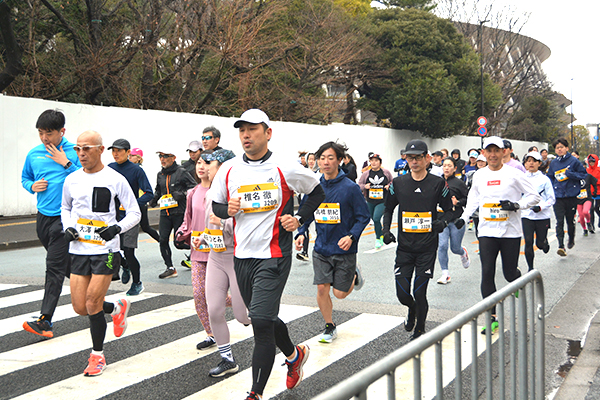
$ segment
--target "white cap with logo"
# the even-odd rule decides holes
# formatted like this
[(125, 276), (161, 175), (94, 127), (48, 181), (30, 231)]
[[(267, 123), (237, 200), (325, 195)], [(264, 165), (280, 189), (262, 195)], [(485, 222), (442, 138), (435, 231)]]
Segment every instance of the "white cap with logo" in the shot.
[(270, 128), (270, 122), (269, 118), (266, 113), (259, 109), (249, 109), (243, 113), (240, 117), (234, 124), (234, 128), (239, 128), (244, 122), (252, 124), (256, 124), (265, 123)]
[(485, 139), (483, 144), (483, 148), (486, 149), (491, 145), (494, 145), (501, 149), (504, 149), (504, 143), (502, 139), (500, 137), (496, 136), (490, 136)]

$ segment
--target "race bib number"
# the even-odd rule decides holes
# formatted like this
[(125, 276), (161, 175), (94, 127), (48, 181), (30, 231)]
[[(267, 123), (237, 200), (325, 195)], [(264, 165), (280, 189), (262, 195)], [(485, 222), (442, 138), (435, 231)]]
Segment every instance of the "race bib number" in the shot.
[(432, 231), (432, 212), (410, 212), (402, 211), (402, 231), (408, 233), (428, 233)]
[(507, 221), (509, 217), (509, 210), (501, 210), (501, 205), (497, 203), (484, 203), (482, 209), (482, 216), (484, 220), (489, 221)]
[(210, 252), (210, 247), (208, 244), (204, 243), (200, 244), (196, 246), (195, 244), (198, 243), (203, 239), (203, 235), (204, 231), (192, 231), (191, 236), (192, 247), (195, 251), (206, 252)]
[(384, 195), (383, 194), (383, 188), (373, 188), (369, 189), (369, 198), (375, 200), (383, 200)]
[(585, 189), (581, 189), (580, 192), (577, 197), (579, 199), (584, 199), (588, 197), (587, 192), (588, 191), (584, 188)]
[(78, 240), (81, 242), (93, 244), (98, 245), (102, 245), (106, 242), (96, 233), (97, 228), (108, 226), (105, 222), (101, 221), (84, 219), (80, 218), (76, 224), (76, 229), (79, 234)]
[(457, 173), (456, 175), (455, 173), (455, 177), (459, 179), (463, 178), (462, 177), (462, 174), (461, 173)]
[(561, 182), (567, 180), (568, 178), (566, 174), (566, 170), (568, 169), (564, 168), (566, 169), (562, 169), (555, 172), (555, 176), (556, 180)]
[(223, 234), (222, 230), (218, 229), (210, 229), (206, 228), (203, 235), (205, 241), (213, 251), (217, 252), (221, 252), (226, 251), (226, 247), (224, 241)]
[(119, 210), (120, 211), (125, 211), (124, 207), (122, 206), (124, 205), (120, 205)]
[(279, 203), (279, 187), (273, 183), (265, 183), (261, 184), (240, 186), (238, 193), (241, 198), (241, 210), (246, 213), (264, 212), (272, 210), (277, 208)]
[(322, 203), (317, 209), (314, 213), (316, 223), (327, 224), (337, 224), (341, 223), (341, 216), (340, 207), (339, 203)]
[(178, 206), (178, 202), (175, 200), (171, 194), (166, 194), (159, 199), (159, 206), (161, 210), (163, 210), (173, 208)]

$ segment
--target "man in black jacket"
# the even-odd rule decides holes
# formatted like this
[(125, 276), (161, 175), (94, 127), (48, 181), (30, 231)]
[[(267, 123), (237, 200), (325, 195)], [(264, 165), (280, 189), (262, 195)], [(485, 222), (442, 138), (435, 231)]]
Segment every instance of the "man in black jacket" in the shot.
[(169, 237), (172, 231), (176, 233), (183, 221), (186, 207), (186, 197), (187, 191), (196, 185), (194, 178), (181, 166), (176, 163), (176, 156), (170, 151), (158, 151), (162, 169), (157, 175), (157, 183), (154, 197), (150, 203), (151, 207), (155, 207), (159, 204), (160, 210), (159, 230), (160, 242), (159, 240), (161, 254), (167, 268), (164, 272), (159, 275), (160, 279), (177, 277), (177, 272), (172, 263), (172, 253), (169, 244)]

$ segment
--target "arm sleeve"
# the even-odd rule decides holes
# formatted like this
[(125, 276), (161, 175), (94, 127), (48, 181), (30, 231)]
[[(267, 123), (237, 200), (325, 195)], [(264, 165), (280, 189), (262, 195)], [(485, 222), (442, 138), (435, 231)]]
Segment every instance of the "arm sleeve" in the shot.
[(61, 221), (64, 231), (68, 228), (75, 228), (75, 220), (72, 216), (71, 212), (72, 208), (72, 198), (70, 194), (69, 187), (69, 181), (68, 179), (64, 182), (62, 194), (61, 211)]
[(145, 204), (152, 200), (153, 196), (153, 192), (149, 181), (144, 171), (140, 168), (138, 175), (138, 183), (140, 190), (145, 193), (138, 199), (138, 204)]
[(547, 209), (551, 207), (555, 204), (555, 195), (554, 190), (551, 183), (549, 179), (546, 179), (544, 186), (544, 193), (542, 201), (540, 201), (539, 206), (543, 209)]
[(394, 178), (390, 171), (386, 169), (384, 169), (384, 174), (387, 178), (390, 185), (393, 181)]
[(370, 216), (367, 204), (365, 199), (360, 190), (358, 186), (354, 185), (353, 186), (350, 192), (352, 196), (353, 212), (354, 210), (355, 221), (354, 225), (350, 228), (350, 233), (358, 240), (365, 228), (368, 224), (370, 220)]
[(190, 230), (192, 218), (192, 207), (193, 197), (194, 191), (189, 191), (187, 195), (186, 208), (184, 214), (184, 219), (181, 225), (175, 234), (177, 235), (178, 232), (182, 232), (184, 240), (189, 238), (191, 234), (191, 228)]
[(467, 198), (467, 202), (465, 208), (461, 217), (467, 223), (471, 215), (479, 208), (478, 198), (479, 196), (479, 179), (477, 179), (477, 174), (474, 173), (472, 186), (468, 194)]
[(360, 178), (358, 183), (361, 190), (362, 191), (364, 191), (366, 182), (369, 172), (367, 171), (365, 172), (363, 172)]
[(517, 184), (520, 191), (523, 195), (521, 199), (517, 202), (521, 209), (533, 207), (539, 203), (541, 199), (541, 197), (533, 185), (530, 180), (526, 179), (524, 173), (523, 175), (519, 174), (515, 181)]
[(566, 175), (569, 179), (579, 179), (579, 180), (583, 179), (587, 176), (587, 172), (581, 163), (577, 160), (571, 164), (571, 168), (569, 168), (565, 171)]
[(22, 172), (22, 176), (21, 180), (23, 188), (30, 192), (30, 193), (35, 194), (35, 193), (31, 188), (35, 180), (35, 179), (32, 168), (31, 167), (30, 159), (29, 155), (28, 155), (25, 161)]
[(213, 200), (212, 205), (213, 213), (218, 217), (222, 219), (226, 219), (230, 217), (228, 213), (228, 204), (219, 203)]
[(125, 217), (117, 223), (121, 228), (122, 232), (126, 232), (138, 224), (141, 219), (141, 212), (138, 203), (128, 182), (123, 178), (118, 186), (118, 196), (119, 200), (125, 209)]
[(318, 184), (311, 193), (305, 196), (306, 200), (302, 206), (298, 210), (297, 214), (301, 216), (303, 220), (307, 220), (314, 216), (315, 211), (323, 201), (325, 198), (325, 194), (320, 184)]
[(392, 216), (395, 208), (398, 204), (398, 200), (396, 194), (398, 189), (396, 185), (396, 179), (394, 179), (390, 187), (391, 189), (390, 194), (386, 197), (385, 202), (385, 207), (383, 217), (383, 227), (382, 229), (384, 233), (390, 231)]
[[(300, 235), (305, 233), (310, 225), (314, 220), (314, 212), (308, 216), (308, 218), (303, 217), (304, 223), (301, 227), (298, 228), (298, 234), (294, 237), (296, 238)], [(305, 203), (308, 196), (305, 195), (300, 202), (299, 207), (299, 209), (302, 208)]]
[(465, 207), (467, 202), (468, 190), (467, 186), (463, 183), (464, 184), (459, 185), (459, 198), (457, 198), (458, 202), (457, 205), (461, 207)]
[(158, 174), (157, 175), (157, 181), (154, 193), (154, 196), (152, 200), (151, 199), (151, 204), (156, 204), (160, 198), (161, 194), (161, 190), (159, 181)]
[(440, 189), (438, 192), (438, 203), (444, 212), (440, 217), (438, 212), (438, 218), (440, 221), (451, 222), (452, 213), (451, 213), (453, 206), (451, 198), (452, 197), (448, 186), (447, 182), (443, 181), (443, 185), (440, 185)]

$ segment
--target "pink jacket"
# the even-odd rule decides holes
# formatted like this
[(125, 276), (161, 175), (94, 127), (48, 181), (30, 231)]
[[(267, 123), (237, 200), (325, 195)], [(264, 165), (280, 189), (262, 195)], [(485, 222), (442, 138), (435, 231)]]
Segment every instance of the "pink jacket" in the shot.
[[(187, 192), (187, 202), (184, 216), (184, 220), (177, 232), (182, 234), (179, 239), (189, 244), (190, 244), (191, 235), (192, 231), (204, 231), (205, 227), (206, 214), (205, 213), (205, 196), (209, 189), (210, 188), (204, 188), (199, 184)], [(203, 252), (192, 249), (190, 257), (192, 261), (207, 262), (209, 254), (208, 252)]]

